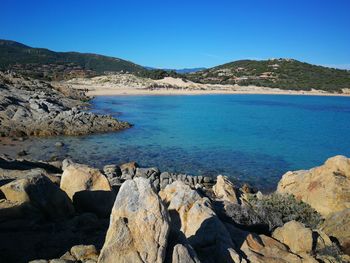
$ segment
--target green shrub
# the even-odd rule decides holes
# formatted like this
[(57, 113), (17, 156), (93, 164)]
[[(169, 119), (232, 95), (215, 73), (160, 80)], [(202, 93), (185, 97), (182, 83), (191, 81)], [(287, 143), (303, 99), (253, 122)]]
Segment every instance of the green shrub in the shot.
[(296, 200), (293, 195), (282, 195), (274, 193), (269, 195), (263, 196), (263, 198), (259, 200), (255, 198), (251, 198), (250, 201), (254, 211), (268, 224), (269, 224), (271, 229), (272, 229), (292, 220), (298, 221), (313, 229), (317, 227), (322, 221), (322, 218), (318, 212), (314, 210), (311, 206), (301, 201)]

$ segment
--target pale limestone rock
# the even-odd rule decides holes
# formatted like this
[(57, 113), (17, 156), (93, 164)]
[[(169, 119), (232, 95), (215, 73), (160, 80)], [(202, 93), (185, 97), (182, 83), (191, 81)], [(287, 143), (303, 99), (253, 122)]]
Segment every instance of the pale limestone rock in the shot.
[(283, 176), (278, 185), (277, 192), (283, 194), (292, 194), (298, 199), (303, 201), (311, 206), (322, 215), (324, 216), (350, 208), (350, 159), (343, 156), (336, 156), (327, 160), (324, 165), (308, 170), (304, 170), (292, 172), (288, 172)]
[(238, 204), (239, 203), (238, 200), (236, 192), (236, 189), (233, 183), (225, 176), (219, 175), (218, 177), (217, 175), (217, 180), (215, 185), (213, 187), (214, 194), (215, 194), (217, 198), (222, 200)]
[(346, 254), (350, 255), (350, 209), (345, 209), (345, 210), (331, 214), (330, 215), (326, 217), (324, 222), (321, 226), (321, 230), (327, 234), (328, 236), (332, 236), (337, 238), (342, 248)]
[(245, 262), (235, 250), (235, 246), (230, 236), (222, 222), (219, 219), (215, 213), (208, 198), (200, 196), (198, 192), (192, 189), (187, 185), (181, 181), (175, 181), (159, 193), (163, 201), (167, 204), (169, 212), (171, 216), (172, 228), (179, 231), (179, 236), (184, 235), (189, 243), (195, 250), (200, 260), (205, 260), (207, 262)]
[(95, 246), (93, 245), (75, 245), (77, 246), (73, 246), (70, 251), (72, 256), (76, 259), (83, 262), (87, 260), (93, 260), (97, 261), (98, 257), (98, 253)]
[(111, 187), (106, 177), (97, 169), (92, 168), (86, 165), (79, 164), (75, 163), (74, 164), (70, 163), (64, 170), (62, 176), (60, 185), (61, 189), (65, 191), (72, 200), (74, 195), (77, 192), (89, 190), (88, 191), (102, 190), (100, 191), (111, 191)]
[(305, 262), (302, 258), (290, 252), (286, 246), (278, 241), (265, 235), (261, 235), (249, 234), (243, 244), (242, 243), (241, 249), (246, 255), (249, 262), (260, 263), (300, 263)]
[(311, 229), (307, 228), (301, 223), (293, 220), (286, 223), (281, 227), (279, 227), (273, 232), (272, 237), (283, 243), (289, 247), (292, 252), (297, 254), (304, 253), (311, 253), (313, 246), (313, 234)]
[(185, 246), (181, 244), (178, 244), (174, 246), (172, 257), (172, 263), (200, 263), (200, 261), (197, 256), (194, 250), (190, 247)]
[(148, 263), (156, 262), (160, 263), (164, 261), (168, 235), (169, 231), (169, 216), (167, 211), (157, 194), (153, 191), (150, 181), (144, 178), (136, 178), (133, 180), (128, 180), (121, 186), (113, 207), (111, 215), (110, 224), (106, 237), (98, 262), (102, 263), (111, 262), (117, 262), (121, 263), (125, 262), (150, 262)]
[(11, 182), (0, 187), (0, 190), (5, 196), (8, 201), (14, 202), (18, 205), (24, 205), (28, 204), (40, 210), (43, 214), (51, 219), (59, 219), (71, 216), (74, 212), (74, 208), (66, 193), (63, 191), (45, 176), (41, 175), (37, 175), (33, 176), (29, 176), (28, 178), (20, 179)]

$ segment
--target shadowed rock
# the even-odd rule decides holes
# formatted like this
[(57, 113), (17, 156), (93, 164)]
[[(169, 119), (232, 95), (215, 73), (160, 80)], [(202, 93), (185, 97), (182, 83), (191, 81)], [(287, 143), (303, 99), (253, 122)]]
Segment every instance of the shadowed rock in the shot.
[(134, 178), (136, 179), (126, 181), (122, 186), (115, 201), (111, 215), (110, 224), (102, 250), (98, 261), (99, 263), (118, 262), (148, 262), (150, 263), (155, 262), (160, 263), (164, 261), (168, 235), (169, 231), (169, 216), (165, 208), (157, 194), (153, 190), (149, 180), (144, 178)]

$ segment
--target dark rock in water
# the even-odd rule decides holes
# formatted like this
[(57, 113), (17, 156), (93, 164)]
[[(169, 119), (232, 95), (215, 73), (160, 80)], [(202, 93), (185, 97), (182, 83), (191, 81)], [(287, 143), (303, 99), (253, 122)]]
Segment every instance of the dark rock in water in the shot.
[(23, 150), (17, 153), (18, 158), (19, 157), (27, 156), (29, 154), (24, 150)]
[(56, 142), (55, 145), (57, 147), (63, 147), (64, 145), (64, 143), (62, 142)]

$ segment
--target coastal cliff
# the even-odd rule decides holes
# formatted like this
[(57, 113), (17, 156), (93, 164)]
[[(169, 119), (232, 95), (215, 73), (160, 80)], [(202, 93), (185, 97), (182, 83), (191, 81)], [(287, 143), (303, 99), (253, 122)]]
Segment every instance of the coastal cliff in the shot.
[[(350, 159), (343, 156), (335, 156), (319, 167), (306, 171), (288, 172), (282, 178), (275, 193), (263, 194), (245, 184), (239, 186), (220, 174), (217, 178), (162, 172), (155, 168), (141, 168), (134, 162), (120, 165), (110, 164), (100, 170), (66, 159), (62, 162), (42, 162), (19, 159), (0, 158), (0, 228), (2, 234), (0, 256), (6, 262), (143, 262), (327, 262), (349, 262), (349, 223)], [(341, 187), (334, 189), (334, 181), (341, 182)], [(326, 211), (320, 204), (329, 204)]]
[(80, 135), (103, 132), (114, 131), (130, 127), (129, 123), (119, 121), (107, 115), (99, 115), (84, 111), (88, 105), (86, 102), (89, 98), (85, 96), (84, 92), (71, 89), (67, 86), (53, 86), (48, 82), (38, 80), (12, 73), (0, 72), (0, 136), (41, 136), (64, 135)]

